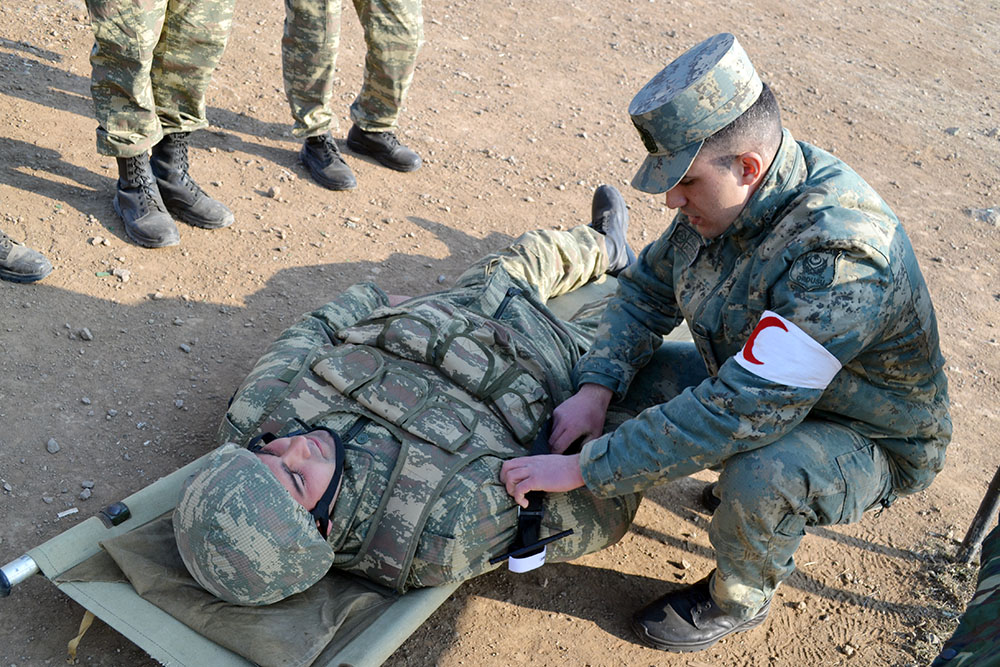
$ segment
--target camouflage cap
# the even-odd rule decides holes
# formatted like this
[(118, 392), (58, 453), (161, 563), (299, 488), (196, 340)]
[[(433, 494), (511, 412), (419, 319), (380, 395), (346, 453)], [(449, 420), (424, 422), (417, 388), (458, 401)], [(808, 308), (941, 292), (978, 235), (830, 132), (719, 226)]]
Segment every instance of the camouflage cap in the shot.
[(634, 177), (631, 185), (639, 190), (650, 193), (662, 193), (674, 187), (686, 173), (700, 150), (704, 140), (736, 119), (757, 100), (762, 90), (762, 83), (746, 53), (733, 34), (724, 33), (714, 36), (691, 48), (664, 68), (643, 87), (630, 103), (628, 111), (649, 154)]
[(264, 605), (276, 602), (310, 587), (328, 571), (333, 561), (334, 551), (318, 531), (314, 520), (307, 510), (294, 500), (269, 469), (252, 453), (236, 445), (226, 443), (212, 454), (207, 466), (187, 481), (173, 515), (173, 527), (178, 550), (190, 574), (202, 587), (225, 601), (241, 605)]

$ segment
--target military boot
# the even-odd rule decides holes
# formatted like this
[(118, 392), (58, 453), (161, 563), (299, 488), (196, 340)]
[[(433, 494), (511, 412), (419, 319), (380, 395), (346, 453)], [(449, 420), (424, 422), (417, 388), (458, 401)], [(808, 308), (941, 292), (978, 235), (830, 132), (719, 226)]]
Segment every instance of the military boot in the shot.
[(124, 222), (127, 235), (138, 244), (151, 249), (176, 245), (180, 242), (179, 233), (173, 220), (167, 212), (152, 172), (148, 155), (144, 153), (137, 156), (126, 158), (117, 158), (119, 177), (117, 184), (117, 190), (113, 203), (115, 210)]
[(601, 185), (595, 191), (592, 201), (592, 220), (589, 226), (604, 235), (606, 250), (609, 260), (609, 265), (606, 273), (615, 276), (636, 261), (636, 256), (628, 244), (626, 235), (628, 227), (628, 211), (624, 199), (617, 189), (609, 185)]
[(372, 157), (384, 166), (397, 171), (409, 172), (417, 170), (422, 164), (420, 156), (414, 151), (401, 143), (394, 132), (368, 132), (355, 125), (349, 131), (346, 141), (347, 147), (352, 151), (358, 154)]
[(328, 132), (321, 135), (306, 138), (300, 153), (300, 160), (309, 170), (315, 181), (324, 187), (333, 190), (347, 190), (355, 188), (357, 184), (354, 174), (343, 158), (336, 143)]
[(151, 168), (164, 203), (171, 214), (178, 219), (191, 225), (206, 229), (216, 229), (230, 226), (234, 221), (234, 215), (225, 205), (209, 196), (189, 175), (187, 132), (178, 132), (165, 135), (152, 149)]
[(710, 575), (699, 582), (663, 596), (635, 613), (632, 622), (633, 630), (644, 643), (657, 649), (674, 652), (691, 652), (707, 649), (726, 636), (751, 629), (761, 624), (768, 616), (770, 600), (752, 618), (746, 619), (731, 615), (722, 610), (710, 595)]
[(4, 232), (0, 230), (0, 279), (21, 283), (27, 283), (37, 281), (47, 276), (54, 269), (48, 260), (40, 253), (13, 240)]

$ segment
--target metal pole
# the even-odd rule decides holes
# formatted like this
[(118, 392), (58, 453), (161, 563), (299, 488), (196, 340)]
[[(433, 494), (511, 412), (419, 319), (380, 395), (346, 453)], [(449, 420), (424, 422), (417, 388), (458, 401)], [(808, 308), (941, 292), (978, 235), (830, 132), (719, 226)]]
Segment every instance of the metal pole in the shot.
[(4, 597), (9, 596), (13, 586), (23, 581), (39, 571), (39, 567), (31, 557), (24, 555), (0, 568), (0, 597)]
[(964, 564), (969, 563), (975, 553), (979, 548), (984, 538), (985, 533), (992, 520), (1000, 508), (1000, 469), (999, 467), (991, 482), (967, 533), (955, 558), (956, 562)]

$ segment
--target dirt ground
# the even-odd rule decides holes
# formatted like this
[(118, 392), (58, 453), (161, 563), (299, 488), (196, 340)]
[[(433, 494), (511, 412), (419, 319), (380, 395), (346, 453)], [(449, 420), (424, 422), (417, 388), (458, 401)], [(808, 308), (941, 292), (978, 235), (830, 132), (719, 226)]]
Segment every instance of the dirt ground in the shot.
[[(464, 585), (390, 660), (391, 665), (926, 665), (949, 634), (969, 595), (975, 570), (948, 564), (998, 464), (1000, 377), (997, 262), (1000, 209), (1000, 22), (996, 2), (773, 0), (633, 0), (520, 3), (503, 0), (429, 0), (425, 9), (426, 39), (402, 127), (402, 138), (425, 157), (422, 170), (402, 175), (348, 154), (360, 185), (353, 193), (333, 193), (316, 186), (298, 163), (280, 76), (281, 3), (238, 3), (230, 44), (208, 96), (210, 129), (193, 137), (192, 173), (208, 191), (231, 206), (238, 222), (213, 233), (182, 225), (180, 247), (150, 251), (129, 243), (112, 208), (114, 161), (96, 154), (89, 87), (91, 31), (82, 0), (14, 0), (0, 5), (0, 228), (48, 255), (57, 270), (39, 285), (0, 284), (0, 558), (5, 562), (204, 453), (229, 396), (267, 344), (297, 316), (358, 280), (375, 279), (392, 293), (420, 293), (454, 279), (468, 261), (530, 229), (586, 222), (592, 188), (603, 182), (619, 185), (631, 206), (633, 246), (646, 245), (666, 229), (672, 216), (658, 199), (626, 187), (644, 153), (624, 110), (644, 81), (689, 46), (718, 31), (735, 32), (780, 100), (791, 133), (841, 155), (886, 198), (906, 225), (934, 297), (951, 386), (954, 439), (946, 468), (931, 488), (853, 526), (810, 530), (797, 556), (799, 569), (780, 590), (767, 623), (701, 654), (668, 655), (634, 644), (627, 622), (632, 609), (680, 584), (697, 580), (713, 567), (705, 516), (696, 502), (709, 473), (651, 491), (626, 539), (607, 551), (516, 578), (501, 570)], [(36, 576), (0, 603), (0, 666), (61, 665), (83, 610)], [(364, 46), (353, 10), (345, 7), (337, 102), (346, 134), (348, 105), (359, 87)], [(142, 650), (98, 622), (79, 648), (85, 665), (152, 665)]]

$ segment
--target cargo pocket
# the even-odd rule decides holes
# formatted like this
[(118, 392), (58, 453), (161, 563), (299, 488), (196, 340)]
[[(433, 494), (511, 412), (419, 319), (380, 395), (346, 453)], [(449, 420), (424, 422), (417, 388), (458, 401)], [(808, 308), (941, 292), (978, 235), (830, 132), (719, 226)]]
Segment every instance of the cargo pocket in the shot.
[(857, 450), (840, 455), (836, 460), (843, 479), (844, 488), (843, 505), (839, 520), (835, 523), (844, 524), (859, 521), (866, 510), (879, 504), (888, 491), (888, 478), (878, 471), (873, 455), (874, 445), (867, 445)]
[(419, 557), (414, 559), (409, 575), (410, 583), (413, 587), (428, 587), (442, 585), (453, 581), (453, 560), (456, 547), (454, 538), (436, 534), (426, 529), (420, 533), (418, 551)]

